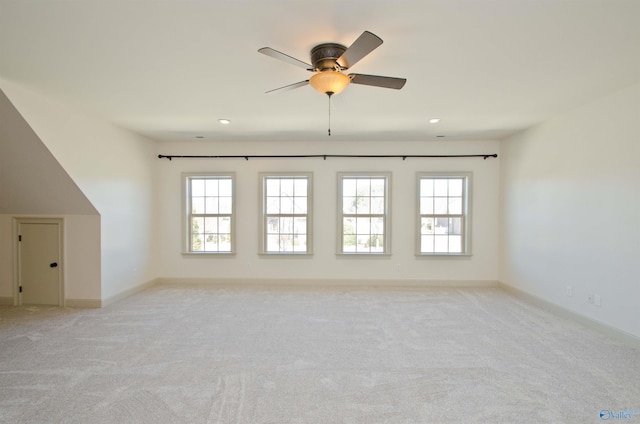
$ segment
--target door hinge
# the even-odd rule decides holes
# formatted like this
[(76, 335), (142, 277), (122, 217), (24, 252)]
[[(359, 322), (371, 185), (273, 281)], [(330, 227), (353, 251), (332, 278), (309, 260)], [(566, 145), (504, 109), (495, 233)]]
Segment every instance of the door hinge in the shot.
[(18, 241), (21, 242), (22, 241), (22, 237), (20, 234), (18, 237)]
[(19, 286), (19, 293), (22, 293), (22, 286)]

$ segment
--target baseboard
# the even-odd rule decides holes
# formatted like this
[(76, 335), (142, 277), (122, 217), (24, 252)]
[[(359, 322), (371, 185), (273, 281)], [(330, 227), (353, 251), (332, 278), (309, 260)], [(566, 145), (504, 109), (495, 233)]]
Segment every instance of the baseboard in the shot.
[(148, 281), (131, 288), (123, 291), (115, 295), (102, 299), (101, 303), (101, 307), (105, 307), (124, 299), (147, 289), (157, 284), (159, 279), (154, 279), (149, 281)]
[[(101, 301), (98, 299), (66, 299), (64, 307), (79, 308), (101, 308)], [(14, 306), (14, 297), (6, 297), (0, 296), (0, 306)]]
[[(101, 308), (101, 301), (98, 299), (66, 299), (64, 307), (79, 308)], [(0, 296), (0, 306), (14, 306), (14, 297), (4, 297)]]
[(438, 287), (498, 287), (498, 282), (490, 280), (432, 280), (402, 279), (394, 280), (380, 279), (376, 280), (368, 279), (298, 279), (266, 278), (157, 278), (157, 284), (170, 285), (204, 285), (250, 287), (266, 287), (337, 288), (415, 288)]
[(499, 287), (513, 294), (530, 302), (543, 309), (547, 310), (565, 318), (571, 319), (624, 343), (640, 348), (640, 338), (634, 335), (604, 323), (575, 312), (553, 303), (531, 294), (518, 288), (502, 282), (498, 282)]

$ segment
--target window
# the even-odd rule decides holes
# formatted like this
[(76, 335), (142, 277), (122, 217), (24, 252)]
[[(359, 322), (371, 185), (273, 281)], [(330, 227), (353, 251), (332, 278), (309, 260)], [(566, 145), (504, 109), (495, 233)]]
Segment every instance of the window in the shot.
[(458, 255), (470, 253), (468, 236), (469, 232), (468, 205), (468, 197), (471, 174), (446, 175), (434, 174), (418, 174), (419, 220), (418, 226), (419, 230), (418, 253), (426, 255)]
[(312, 174), (308, 173), (282, 174), (271, 174), (261, 173), (262, 218), (261, 223), (261, 231), (263, 239), (260, 253), (275, 254), (308, 254), (312, 252), (311, 237), (311, 227)]
[(369, 175), (340, 173), (338, 177), (339, 209), (339, 253), (346, 254), (390, 254), (389, 219), (389, 189), (390, 173)]
[(186, 225), (186, 253), (231, 253), (235, 252), (234, 227), (234, 175), (207, 174), (205, 175), (185, 175), (186, 195), (186, 210), (187, 214)]

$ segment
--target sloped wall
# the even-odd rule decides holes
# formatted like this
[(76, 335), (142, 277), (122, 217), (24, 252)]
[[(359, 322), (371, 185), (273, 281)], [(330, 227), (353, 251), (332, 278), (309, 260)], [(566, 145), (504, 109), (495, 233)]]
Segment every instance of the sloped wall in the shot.
[(85, 112), (80, 112), (45, 97), (9, 81), (0, 79), (0, 87), (23, 117), (101, 216), (100, 246), (101, 264), (101, 299), (107, 301), (147, 283), (155, 277), (153, 253), (154, 247), (153, 214), (153, 141), (110, 124)]
[(14, 267), (14, 246), (13, 221), (15, 217), (36, 216), (54, 216), (64, 218), (65, 243), (64, 260), (65, 296), (73, 301), (99, 300), (101, 292), (100, 281), (100, 216), (96, 210), (0, 89), (0, 296), (6, 304), (12, 302), (15, 282)]

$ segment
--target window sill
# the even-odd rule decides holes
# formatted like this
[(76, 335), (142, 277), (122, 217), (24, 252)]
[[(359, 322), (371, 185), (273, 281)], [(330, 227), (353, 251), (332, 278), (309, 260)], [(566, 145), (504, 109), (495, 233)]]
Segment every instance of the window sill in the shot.
[(415, 255), (417, 259), (470, 259), (473, 255), (470, 253), (416, 253)]
[(236, 253), (234, 252), (182, 252), (181, 254), (182, 256), (191, 257), (232, 257), (236, 255)]
[(313, 253), (307, 252), (261, 252), (257, 254), (263, 258), (309, 258), (313, 256)]
[(340, 259), (345, 258), (356, 258), (360, 259), (367, 258), (379, 258), (388, 259), (393, 255), (390, 253), (366, 253), (362, 252), (346, 253), (340, 252), (336, 253), (336, 257)]

